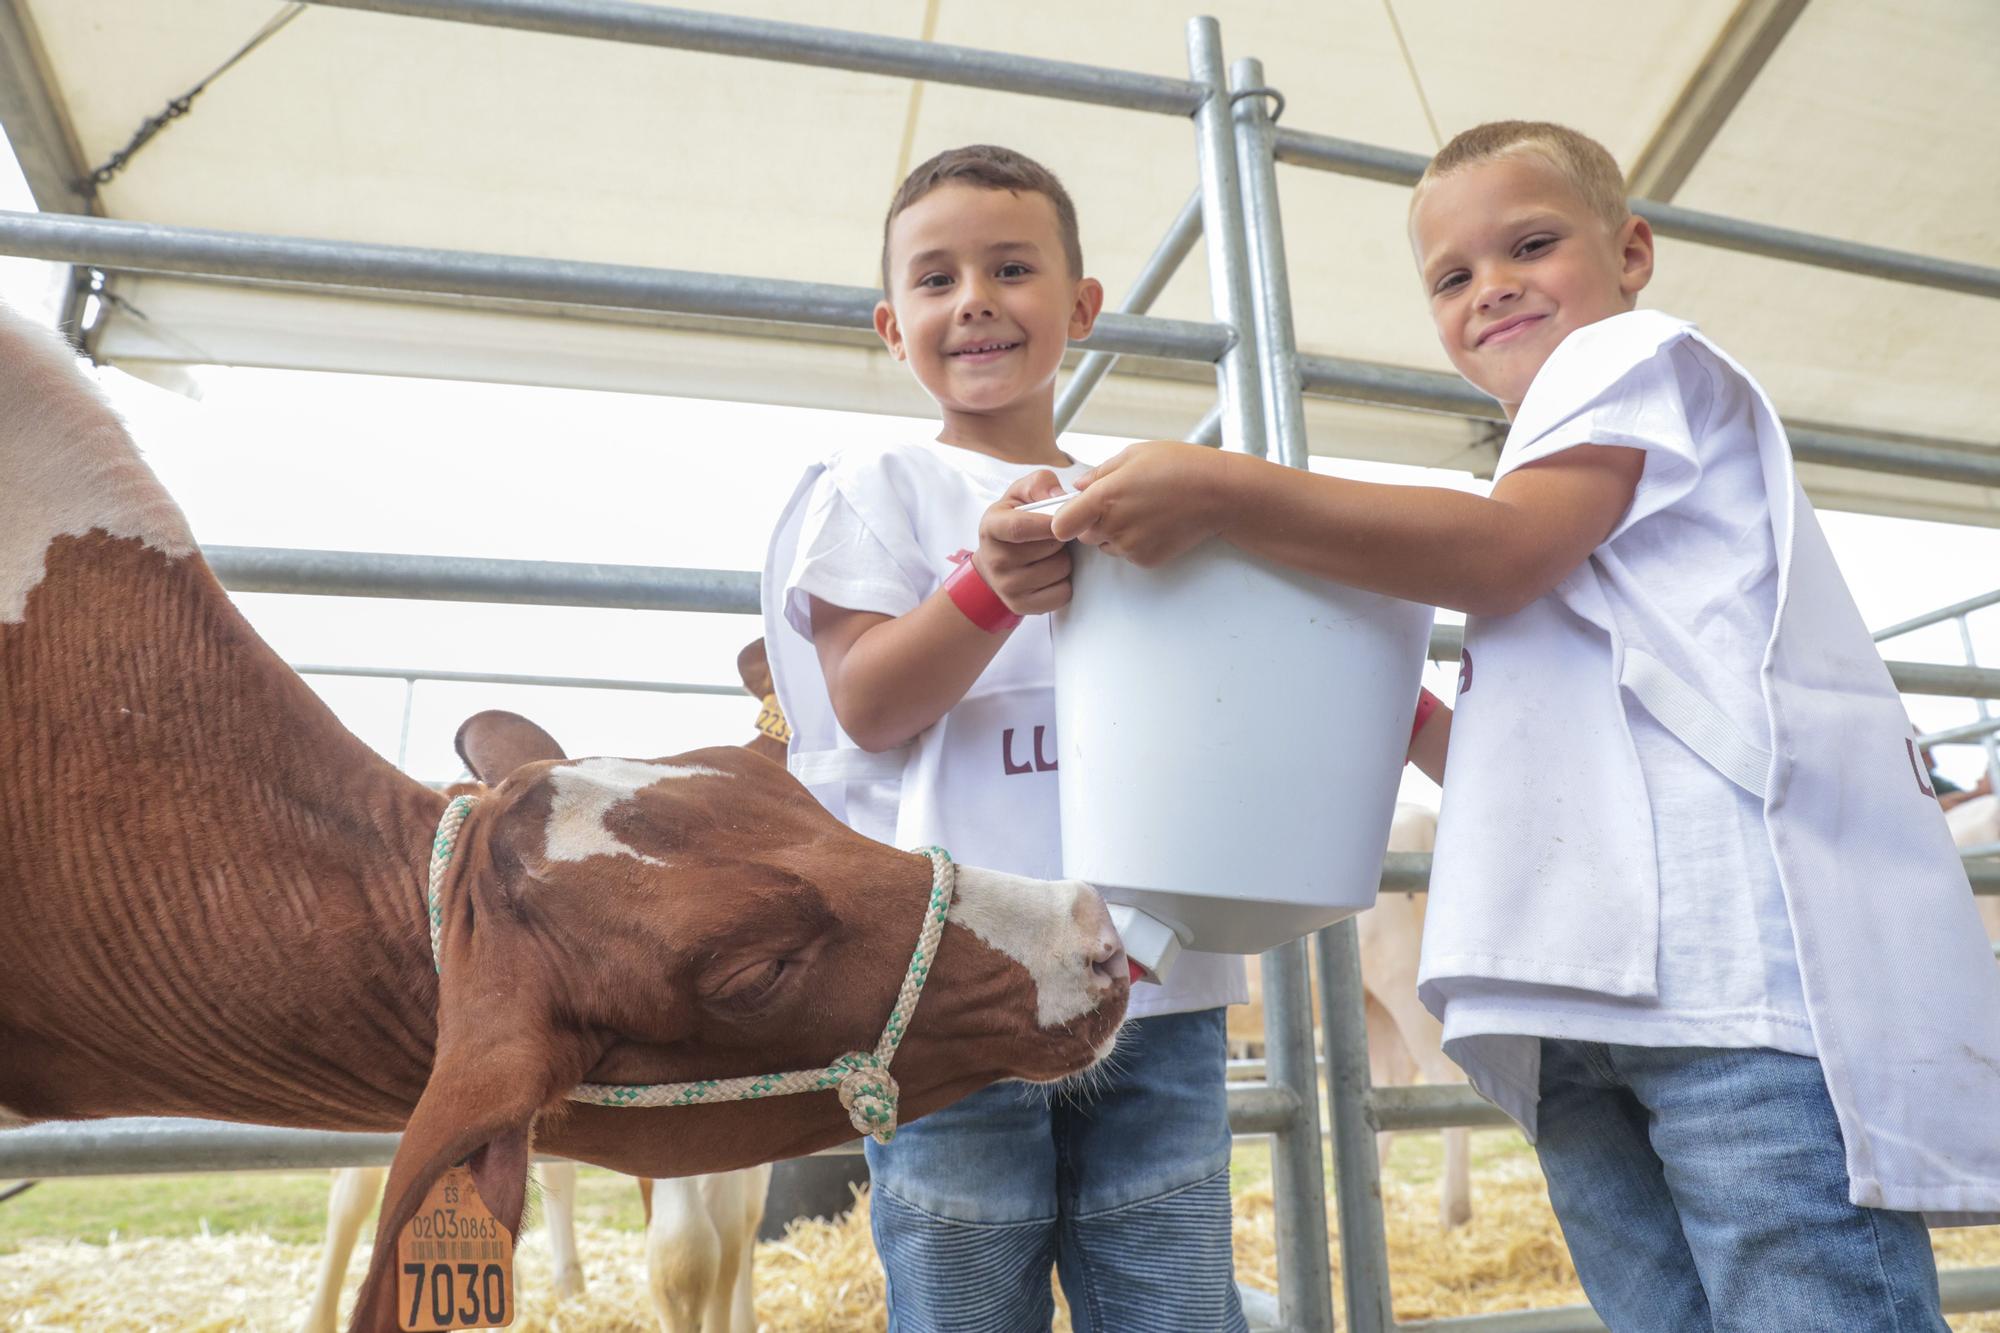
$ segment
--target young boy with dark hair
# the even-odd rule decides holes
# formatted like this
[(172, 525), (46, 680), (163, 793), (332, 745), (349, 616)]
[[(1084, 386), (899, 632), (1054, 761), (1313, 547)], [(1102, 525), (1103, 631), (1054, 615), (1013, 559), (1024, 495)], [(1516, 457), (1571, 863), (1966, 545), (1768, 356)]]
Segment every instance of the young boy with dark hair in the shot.
[(1504, 121), (1465, 132), (1435, 157), (1411, 200), (1410, 237), (1439, 338), (1457, 370), (1501, 403), (1511, 424), (1490, 495), (1337, 480), (1180, 443), (1138, 444), (1083, 478), (1051, 531), (1151, 564), (1215, 537), (1319, 577), (1468, 613), (1457, 714), (1435, 709), (1412, 751), (1449, 775), (1436, 844), (1419, 993), (1444, 1025), (1446, 1050), (1533, 1138), (1590, 1301), (1613, 1330), (1944, 1330), (1925, 1220), (1963, 1223), (2000, 1214), (2000, 979), (1899, 700), (1802, 492), (1776, 411), (1752, 377), (1687, 322), (1634, 308), (1655, 267), (1649, 224), (1628, 211), (1618, 167), (1601, 145), (1555, 124)]
[[(789, 764), (802, 781), (859, 831), (900, 846), (941, 845), (962, 860), (1015, 874), (1061, 877), (1051, 646), (1045, 613), (1068, 601), (1069, 558), (1042, 515), (1018, 511), (1083, 473), (1059, 445), (1053, 423), (1054, 381), (1068, 342), (1087, 336), (1102, 305), (1102, 287), (1084, 275), (1075, 212), (1060, 182), (1041, 165), (1002, 147), (974, 146), (941, 154), (910, 173), (885, 219), (878, 334), (938, 404), (943, 423), (877, 449), (841, 452), (807, 472), (780, 522), (764, 572), (765, 629), (782, 706), (794, 729)], [(1079, 1332), (1139, 1327), (1244, 1329), (1233, 1279), (1223, 1005), (1247, 999), (1241, 959), (1187, 954), (1164, 985), (1137, 988), (1108, 1074), (1077, 1090), (998, 1084), (900, 1129), (892, 1145), (869, 1144), (874, 1234), (888, 1278), (889, 1327), (899, 1333), (1048, 1329), (1054, 1312), (1049, 1270), (1057, 1268)]]

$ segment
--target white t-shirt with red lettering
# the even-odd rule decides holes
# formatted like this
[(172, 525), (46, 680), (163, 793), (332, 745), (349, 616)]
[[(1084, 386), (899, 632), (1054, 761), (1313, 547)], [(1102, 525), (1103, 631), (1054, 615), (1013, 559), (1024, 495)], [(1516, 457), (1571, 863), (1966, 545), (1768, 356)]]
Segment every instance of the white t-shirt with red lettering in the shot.
[[(795, 731), (793, 769), (857, 830), (902, 848), (938, 844), (963, 863), (1039, 878), (1062, 878), (1051, 632), (1047, 616), (1031, 616), (1012, 634), (959, 704), (907, 746), (900, 759), (864, 756), (837, 728), (812, 645), (810, 598), (849, 609), (900, 617), (915, 609), (953, 569), (952, 555), (976, 546), (980, 517), (1017, 479), (1039, 469), (918, 438), (878, 449), (842, 451), (808, 472), (780, 523), (765, 573), (766, 636), (780, 700)], [(1243, 960), (1237, 956), (1191, 953), (1182, 956), (1166, 985), (1135, 987), (1128, 1012), (1134, 1017), (1191, 1011), (1248, 1001)], [(1071, 485), (1088, 464), (1056, 470)]]

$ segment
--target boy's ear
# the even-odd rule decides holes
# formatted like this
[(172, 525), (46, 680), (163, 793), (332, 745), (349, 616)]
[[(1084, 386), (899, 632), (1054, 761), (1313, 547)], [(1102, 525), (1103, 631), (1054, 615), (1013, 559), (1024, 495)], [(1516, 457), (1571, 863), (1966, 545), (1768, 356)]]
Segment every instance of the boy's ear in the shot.
[(894, 359), (901, 361), (906, 359), (906, 352), (899, 322), (889, 301), (885, 299), (877, 302), (874, 312), (874, 328)]
[(1627, 219), (1621, 228), (1619, 237), (1621, 258), (1621, 289), (1626, 295), (1635, 297), (1649, 282), (1654, 269), (1654, 237), (1648, 220), (1635, 214)]
[(1076, 299), (1068, 329), (1068, 336), (1071, 341), (1083, 340), (1089, 336), (1103, 307), (1105, 295), (1101, 282), (1093, 278), (1084, 278), (1079, 282)]

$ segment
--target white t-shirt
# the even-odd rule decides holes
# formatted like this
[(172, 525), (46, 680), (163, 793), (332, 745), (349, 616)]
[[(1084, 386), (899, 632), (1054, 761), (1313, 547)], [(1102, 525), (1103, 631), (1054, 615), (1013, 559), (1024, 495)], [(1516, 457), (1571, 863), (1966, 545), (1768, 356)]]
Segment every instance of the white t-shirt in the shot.
[[(858, 784), (847, 789), (848, 820), (857, 830), (900, 847), (936, 843), (967, 864), (1042, 878), (1062, 877), (1060, 811), (1057, 786), (1052, 644), (1047, 616), (1032, 616), (1013, 632), (963, 700), (913, 743), (900, 783)], [(837, 455), (805, 498), (795, 560), (783, 583), (783, 617), (790, 630), (811, 639), (811, 598), (852, 610), (899, 616), (914, 610), (952, 571), (951, 555), (976, 546), (980, 517), (1016, 480), (1038, 469), (925, 439), (866, 453)], [(1184, 953), (1164, 986), (1136, 986), (1127, 1012), (1134, 1017), (1191, 1011), (1248, 1001), (1244, 961), (1235, 955)], [(1088, 468), (1081, 463), (1055, 471), (1067, 486)]]
[[(1494, 1048), (1492, 1038), (1555, 1037), (1646, 1046), (1760, 1047), (1807, 1055), (1815, 1053), (1787, 910), (1759, 800), (1709, 766), (1626, 693), (1621, 694), (1656, 832), (1659, 902), (1657, 997), (1639, 998), (1493, 978), (1461, 977), (1439, 981), (1447, 1050), (1481, 1046), (1477, 1059), (1523, 1068)], [(1590, 556), (1612, 618), (1626, 645), (1647, 652), (1715, 703), (1746, 737), (1768, 737), (1771, 726), (1757, 681), (1777, 604), (1777, 554), (1747, 385), (1693, 340), (1679, 340), (1612, 382), (1589, 385), (1599, 402), (1533, 444), (1536, 461), (1581, 444), (1618, 443), (1647, 449), (1647, 474), (1695, 464), (1699, 482), (1689, 487), (1681, 474), (1665, 507), (1649, 502), (1649, 474), (1617, 531)]]

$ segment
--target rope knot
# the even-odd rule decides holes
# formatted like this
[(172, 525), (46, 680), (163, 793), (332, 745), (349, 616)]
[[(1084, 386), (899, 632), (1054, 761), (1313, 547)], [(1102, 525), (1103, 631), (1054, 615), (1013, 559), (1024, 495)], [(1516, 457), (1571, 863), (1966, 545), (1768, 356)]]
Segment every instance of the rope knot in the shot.
[(878, 1143), (887, 1144), (894, 1138), (897, 1124), (898, 1085), (880, 1058), (872, 1053), (854, 1052), (836, 1061), (833, 1068), (839, 1071), (837, 1094), (855, 1129), (862, 1134), (873, 1136)]

